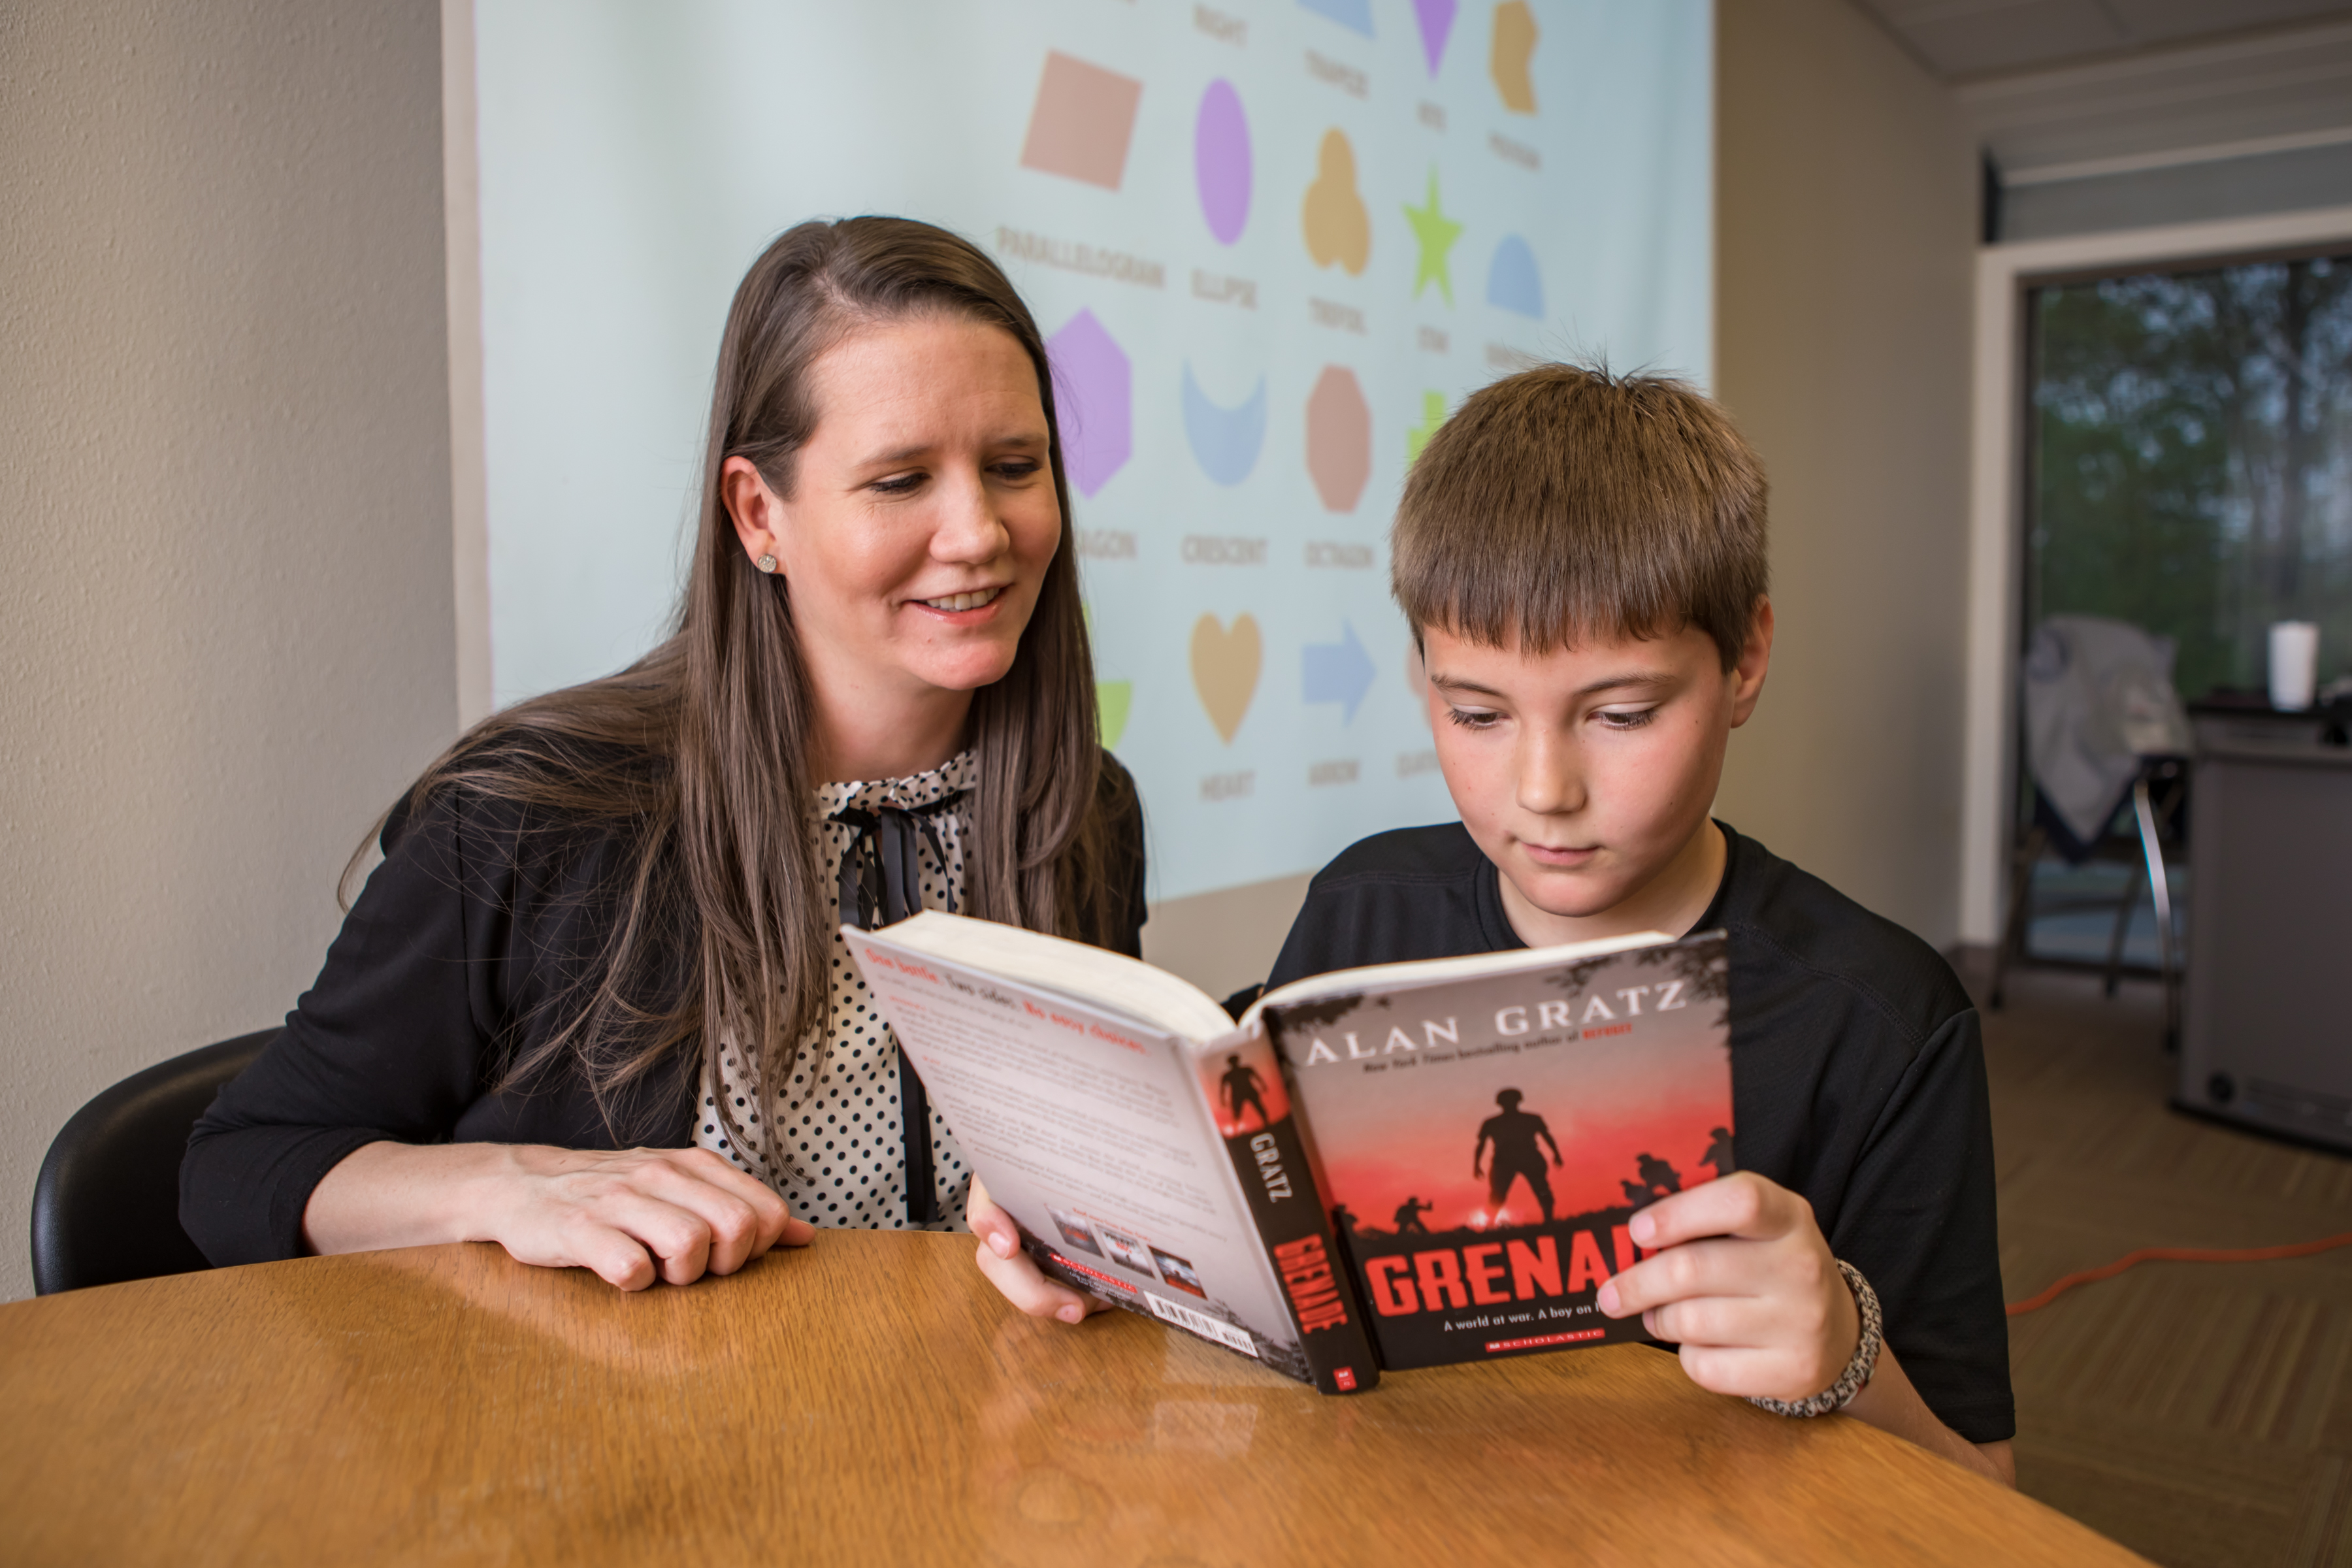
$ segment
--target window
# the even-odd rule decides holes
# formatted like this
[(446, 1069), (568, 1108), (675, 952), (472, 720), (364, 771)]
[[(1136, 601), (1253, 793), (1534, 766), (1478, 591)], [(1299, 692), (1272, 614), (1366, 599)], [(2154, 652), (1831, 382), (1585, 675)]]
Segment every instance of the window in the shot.
[[(2028, 639), (2047, 616), (2080, 613), (2113, 617), (2174, 639), (2174, 683), (2185, 700), (2266, 687), (2267, 626), (2286, 618), (2320, 625), (2322, 683), (2352, 668), (2352, 255), (2319, 257), (2047, 284), (2030, 293), (2027, 521), (2021, 630)], [(2151, 968), (2158, 953), (2153, 915), (2138, 869), (2127, 858), (2102, 858), (2072, 867), (2045, 858), (2033, 868), (2024, 951), (2037, 958)], [(2034, 795), (2020, 754), (2019, 822), (2029, 820)], [(2188, 890), (2181, 867), (2173, 871), (2176, 901)]]
[(2110, 616), (2176, 639), (2175, 685), (2191, 702), (2220, 688), (2261, 689), (2266, 680), (2266, 627), (2276, 619), (2308, 619), (2321, 626), (2321, 681), (2352, 668), (2352, 256), (2318, 258), (2046, 285), (2029, 302), (2032, 363), (2029, 506), (2023, 627), (2027, 635), (2049, 614)]

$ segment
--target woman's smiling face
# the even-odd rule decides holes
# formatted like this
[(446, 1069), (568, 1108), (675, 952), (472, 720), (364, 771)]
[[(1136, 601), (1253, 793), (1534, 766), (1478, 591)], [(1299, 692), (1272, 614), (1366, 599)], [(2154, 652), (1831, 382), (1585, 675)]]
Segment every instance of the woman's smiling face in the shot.
[(921, 708), (1000, 680), (1011, 668), (1060, 538), (1062, 521), (1049, 463), (1049, 432), (1032, 360), (1007, 331), (958, 316), (929, 315), (865, 326), (821, 355), (809, 372), (815, 430), (797, 455), (791, 497), (777, 498), (745, 458), (730, 458), (722, 482), (748, 555), (774, 554), (789, 587), (794, 624), (813, 681), (823, 694)]

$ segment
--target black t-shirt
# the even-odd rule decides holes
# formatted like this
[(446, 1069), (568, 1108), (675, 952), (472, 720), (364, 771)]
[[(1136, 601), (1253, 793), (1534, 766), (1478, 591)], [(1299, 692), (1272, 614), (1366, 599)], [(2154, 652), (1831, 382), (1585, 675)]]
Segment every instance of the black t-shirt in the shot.
[[(1722, 884), (1695, 929), (1728, 931), (1737, 1163), (1806, 1197), (1832, 1251), (1868, 1279), (1884, 1306), (1886, 1340), (1929, 1408), (1963, 1438), (1980, 1444), (2011, 1438), (2015, 1426), (1997, 1247), (1993, 1155), (1978, 1014), (1948, 963), (1927, 943), (1725, 826), (1728, 855)], [(1357, 843), (1317, 876), (1269, 980), (1269, 987), (1346, 967), (1524, 948), (1503, 909), (1496, 870), (1459, 824), (1391, 831)]]

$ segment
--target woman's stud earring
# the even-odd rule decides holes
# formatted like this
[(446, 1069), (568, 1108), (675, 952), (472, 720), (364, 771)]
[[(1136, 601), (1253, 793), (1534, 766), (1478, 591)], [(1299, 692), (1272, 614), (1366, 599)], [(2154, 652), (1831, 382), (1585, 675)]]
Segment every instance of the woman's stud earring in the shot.
[(757, 558), (755, 564), (761, 573), (772, 574), (777, 570), (779, 563), (776, 557), (772, 553), (763, 553)]

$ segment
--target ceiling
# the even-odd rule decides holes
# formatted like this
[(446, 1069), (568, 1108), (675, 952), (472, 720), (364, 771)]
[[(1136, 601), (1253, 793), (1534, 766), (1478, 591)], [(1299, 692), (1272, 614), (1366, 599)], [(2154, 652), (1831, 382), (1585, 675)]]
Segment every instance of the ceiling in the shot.
[(2007, 185), (2043, 184), (2321, 146), (2352, 146), (2352, 0), (1857, 0), (1928, 70), (1948, 82)]

